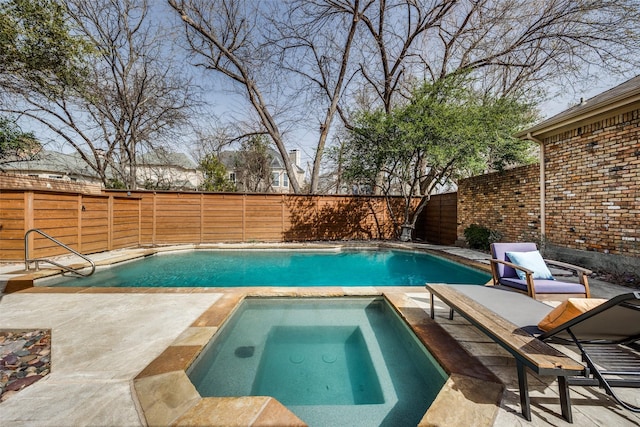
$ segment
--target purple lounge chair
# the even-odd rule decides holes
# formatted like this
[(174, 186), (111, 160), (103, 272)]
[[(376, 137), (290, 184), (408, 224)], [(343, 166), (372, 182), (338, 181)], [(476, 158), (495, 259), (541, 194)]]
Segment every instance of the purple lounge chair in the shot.
[[(528, 294), (532, 298), (540, 300), (550, 300), (561, 301), (571, 297), (590, 297), (590, 293), (587, 275), (592, 273), (588, 269), (561, 262), (543, 259), (537, 252), (536, 243), (526, 242), (524, 243), (491, 243), (491, 267), (493, 278), (493, 284), (506, 286)], [(568, 269), (576, 272), (579, 278), (579, 283), (564, 282), (553, 278), (546, 264)], [(534, 260), (534, 267), (531, 266), (530, 260)], [(510, 258), (508, 253), (513, 254)]]

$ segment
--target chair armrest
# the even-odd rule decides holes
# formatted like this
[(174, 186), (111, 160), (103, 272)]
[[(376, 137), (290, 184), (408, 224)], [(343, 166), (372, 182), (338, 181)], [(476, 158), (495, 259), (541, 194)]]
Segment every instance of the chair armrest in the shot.
[(592, 273), (592, 271), (588, 269), (578, 266), (558, 261), (552, 260), (544, 259), (545, 263), (558, 267), (564, 268), (575, 271), (575, 272), (588, 275)]
[(533, 271), (524, 267), (516, 265), (514, 263), (497, 259), (490, 259), (492, 269), (492, 273), (494, 276), (494, 284), (499, 283), (499, 279), (497, 276), (497, 264), (502, 264), (506, 266), (512, 267), (513, 269), (523, 271), (526, 276), (527, 294), (531, 297), (535, 299), (535, 289), (533, 279)]
[(564, 268), (575, 271), (577, 274), (580, 282), (585, 288), (585, 294), (587, 298), (591, 297), (588, 280), (588, 276), (593, 272), (591, 270), (581, 267), (566, 263), (552, 260), (548, 260), (544, 260), (547, 264), (551, 265)]
[(535, 273), (533, 271), (524, 267), (516, 265), (516, 264), (506, 261), (495, 259), (490, 259), (491, 264), (492, 263), (497, 263), (514, 268), (514, 269), (522, 271), (527, 275)]

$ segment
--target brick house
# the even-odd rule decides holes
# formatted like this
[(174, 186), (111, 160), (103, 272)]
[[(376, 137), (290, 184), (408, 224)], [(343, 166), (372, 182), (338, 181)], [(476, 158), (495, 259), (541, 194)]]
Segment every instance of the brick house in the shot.
[(534, 141), (540, 146), (540, 163), (503, 172), (475, 177), (463, 181), (459, 184), (458, 205), (458, 237), (463, 238), (463, 229), (474, 222), (502, 232), (504, 241), (536, 241), (543, 244), (546, 256), (601, 270), (640, 273), (640, 75), (620, 85), (600, 94), (521, 132), (516, 136)]
[(640, 261), (640, 75), (577, 105), (517, 135), (538, 142), (541, 151), (540, 174), (540, 231), (547, 255), (570, 260), (607, 270), (639, 271)]

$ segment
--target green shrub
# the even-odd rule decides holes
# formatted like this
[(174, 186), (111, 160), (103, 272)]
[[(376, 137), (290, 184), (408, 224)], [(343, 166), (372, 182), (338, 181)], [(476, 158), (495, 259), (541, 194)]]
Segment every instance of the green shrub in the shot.
[(486, 227), (475, 224), (472, 224), (464, 230), (465, 239), (470, 248), (477, 249), (488, 250), (491, 243), (501, 240), (502, 235), (499, 231), (491, 230)]

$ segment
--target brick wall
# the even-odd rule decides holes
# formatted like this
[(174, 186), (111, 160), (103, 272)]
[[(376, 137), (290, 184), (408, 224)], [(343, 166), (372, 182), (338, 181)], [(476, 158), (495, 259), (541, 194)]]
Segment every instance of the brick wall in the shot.
[(640, 110), (635, 110), (594, 123), (580, 126), (549, 138), (544, 139), (546, 172), (546, 237), (548, 243), (567, 248), (636, 257), (640, 257)]
[[(587, 124), (581, 123), (543, 140), (545, 152), (545, 255), (597, 270), (637, 273), (640, 262), (640, 108)], [(540, 243), (539, 164), (462, 180), (459, 184), (458, 197), (458, 240), (464, 242), (464, 229), (474, 223), (503, 233), (502, 241), (532, 241)]]
[(540, 241), (540, 235), (539, 164), (535, 164), (505, 171), (478, 176), (463, 180), (458, 184), (458, 222), (457, 231), (458, 239), (464, 240), (464, 230), (472, 224), (477, 224), (502, 233), (502, 241)]

